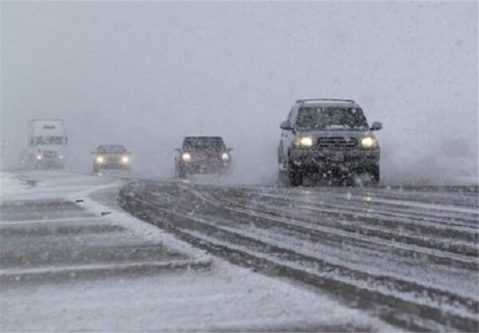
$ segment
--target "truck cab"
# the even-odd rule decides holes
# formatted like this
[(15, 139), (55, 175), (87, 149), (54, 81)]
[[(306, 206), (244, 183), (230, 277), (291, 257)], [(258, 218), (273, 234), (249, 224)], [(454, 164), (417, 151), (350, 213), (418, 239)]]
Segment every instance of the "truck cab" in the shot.
[(27, 161), (29, 166), (35, 168), (63, 168), (65, 164), (68, 141), (68, 139), (63, 119), (36, 119), (30, 121), (28, 124), (28, 138)]

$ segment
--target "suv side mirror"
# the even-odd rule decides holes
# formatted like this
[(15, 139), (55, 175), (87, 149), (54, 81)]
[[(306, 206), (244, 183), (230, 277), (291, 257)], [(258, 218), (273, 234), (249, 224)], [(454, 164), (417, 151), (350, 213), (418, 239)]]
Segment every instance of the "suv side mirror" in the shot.
[(175, 148), (175, 151), (180, 152), (182, 150), (179, 148)]
[(284, 130), (292, 130), (293, 128), (290, 123), (289, 121), (284, 121), (280, 124), (280, 128)]
[(371, 126), (370, 130), (373, 131), (381, 130), (383, 126), (381, 122), (373, 122)]

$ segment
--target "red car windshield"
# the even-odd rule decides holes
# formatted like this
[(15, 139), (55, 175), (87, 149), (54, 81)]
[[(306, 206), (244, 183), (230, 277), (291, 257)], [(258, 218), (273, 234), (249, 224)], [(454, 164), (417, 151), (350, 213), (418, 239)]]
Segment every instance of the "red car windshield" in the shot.
[(221, 137), (188, 137), (184, 139), (183, 146), (183, 150), (192, 151), (213, 150), (217, 152), (225, 151), (225, 146), (223, 141)]

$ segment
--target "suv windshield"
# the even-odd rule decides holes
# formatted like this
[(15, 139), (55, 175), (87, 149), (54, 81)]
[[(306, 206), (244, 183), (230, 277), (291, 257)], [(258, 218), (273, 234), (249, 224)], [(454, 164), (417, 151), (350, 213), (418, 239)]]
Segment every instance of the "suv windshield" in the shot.
[(185, 150), (210, 150), (221, 151), (225, 150), (225, 146), (223, 141), (221, 137), (187, 137), (184, 139), (183, 148)]
[(368, 129), (367, 121), (363, 114), (362, 110), (358, 108), (331, 106), (325, 107), (313, 107), (303, 108), (299, 110), (296, 123), (298, 127), (319, 129), (332, 130), (342, 130), (340, 129), (348, 130), (352, 129), (361, 130)]
[(97, 152), (100, 153), (127, 153), (126, 148), (120, 145), (110, 145), (106, 146), (100, 146), (97, 148)]

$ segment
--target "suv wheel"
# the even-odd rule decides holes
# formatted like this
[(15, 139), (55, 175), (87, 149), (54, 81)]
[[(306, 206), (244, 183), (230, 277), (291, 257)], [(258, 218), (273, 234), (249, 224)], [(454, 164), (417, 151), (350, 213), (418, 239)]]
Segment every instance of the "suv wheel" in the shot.
[(376, 166), (370, 170), (371, 176), (372, 176), (371, 180), (374, 185), (378, 184), (380, 180), (380, 169), (379, 165), (377, 166)]
[(178, 169), (178, 177), (181, 178), (186, 178), (186, 170), (184, 168), (180, 167)]
[(298, 186), (302, 184), (303, 180), (303, 173), (301, 169), (295, 167), (290, 163), (289, 162), (288, 171), (288, 176), (289, 184), (292, 186)]

